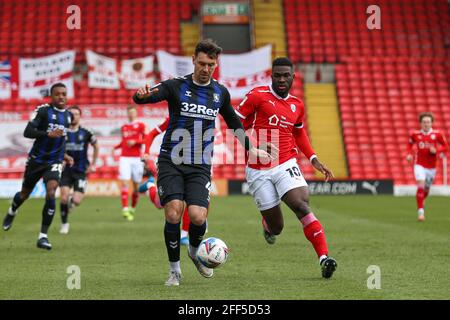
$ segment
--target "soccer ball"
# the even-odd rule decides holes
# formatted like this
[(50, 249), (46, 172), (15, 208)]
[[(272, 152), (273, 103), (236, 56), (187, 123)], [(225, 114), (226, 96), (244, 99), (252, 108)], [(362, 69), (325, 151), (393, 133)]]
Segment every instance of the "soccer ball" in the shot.
[(221, 240), (217, 238), (212, 237), (205, 239), (201, 242), (197, 252), (197, 258), (202, 264), (208, 268), (216, 268), (222, 265), (227, 261), (229, 250), (226, 244)]

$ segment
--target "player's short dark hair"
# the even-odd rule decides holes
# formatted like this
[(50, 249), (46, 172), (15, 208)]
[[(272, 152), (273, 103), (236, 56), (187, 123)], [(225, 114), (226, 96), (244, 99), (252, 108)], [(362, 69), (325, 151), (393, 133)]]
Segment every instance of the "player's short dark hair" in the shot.
[(64, 83), (58, 82), (60, 83), (56, 83), (51, 86), (50, 91), (50, 95), (52, 95), (53, 91), (54, 88), (61, 87), (66, 88), (66, 85)]
[(423, 118), (428, 117), (430, 117), (432, 122), (434, 122), (434, 115), (430, 112), (424, 112), (420, 114), (419, 117), (419, 122), (422, 122)]
[(78, 111), (80, 114), (81, 116), (82, 112), (80, 107), (76, 105), (73, 105), (68, 108), (69, 111), (75, 109), (73, 110), (78, 110)]
[(201, 52), (202, 52), (208, 55), (208, 57), (215, 59), (222, 53), (222, 48), (215, 43), (212, 39), (204, 39), (197, 44), (195, 48), (195, 56), (199, 55), (197, 54)]
[(276, 66), (288, 66), (292, 68), (294, 67), (293, 63), (292, 62), (289, 58), (285, 57), (279, 57), (275, 59), (274, 59), (272, 63), (272, 68), (274, 68)]

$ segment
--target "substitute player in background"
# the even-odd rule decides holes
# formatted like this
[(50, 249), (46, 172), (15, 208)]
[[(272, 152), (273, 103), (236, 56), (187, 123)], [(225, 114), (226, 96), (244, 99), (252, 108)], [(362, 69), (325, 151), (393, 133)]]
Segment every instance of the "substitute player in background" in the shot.
[(134, 102), (139, 104), (154, 103), (164, 100), (168, 101), (168, 105), (170, 121), (161, 146), (158, 161), (158, 191), (165, 213), (164, 237), (169, 260), (169, 279), (164, 283), (168, 286), (179, 286), (181, 278), (180, 253), (180, 222), (186, 202), (190, 218), (188, 255), (202, 276), (208, 278), (213, 277), (213, 270), (204, 266), (198, 261), (196, 254), (205, 233), (207, 226), (206, 222), (210, 197), (212, 154), (213, 153), (215, 120), (220, 112), (228, 127), (235, 130), (234, 134), (252, 155), (268, 159), (269, 155), (265, 151), (254, 148), (245, 134), (243, 128), (230, 103), (230, 95), (227, 89), (211, 77), (217, 65), (217, 61), (222, 49), (210, 40), (203, 40), (196, 45), (195, 52), (192, 58), (194, 69), (193, 74), (164, 81), (152, 88), (148, 85), (139, 89), (133, 97)]
[(303, 120), (305, 109), (301, 100), (289, 94), (294, 77), (293, 63), (287, 58), (282, 57), (274, 60), (272, 66), (272, 85), (255, 88), (248, 93), (245, 98), (237, 108), (236, 113), (242, 119), (245, 129), (253, 128), (259, 146), (266, 145), (273, 151), (278, 152), (278, 161), (267, 164), (249, 162), (246, 171), (246, 179), (256, 204), (262, 215), (263, 233), (266, 240), (269, 244), (275, 244), (276, 235), (281, 234), (284, 224), (280, 203), (282, 200), (294, 212), (302, 225), (303, 231), (306, 237), (312, 244), (317, 254), (324, 278), (330, 278), (337, 267), (336, 261), (328, 255), (328, 250), (324, 231), (321, 224), (309, 207), (309, 193), (307, 184), (299, 168), (296, 158), (300, 149), (311, 162), (314, 167), (325, 175), (326, 181), (334, 176), (332, 172), (319, 161), (311, 146), (303, 125)]
[(68, 162), (69, 166), (73, 165), (73, 159), (65, 154), (66, 138), (66, 131), (69, 127), (72, 120), (71, 113), (66, 110), (67, 96), (67, 91), (66, 86), (62, 83), (56, 83), (50, 88), (51, 103), (40, 106), (36, 109), (33, 119), (27, 125), (24, 132), (25, 138), (35, 139), (27, 161), (21, 191), (16, 193), (5, 217), (3, 221), (3, 229), (6, 231), (12, 227), (12, 223), (18, 212), (18, 208), (27, 200), (38, 181), (42, 178), (45, 184), (46, 191), (45, 202), (42, 212), (42, 223), (37, 243), (37, 247), (43, 249), (51, 250), (52, 246), (49, 241), (47, 233), (53, 219), (56, 205), (55, 194), (60, 180), (64, 160)]
[[(76, 206), (80, 205), (84, 195), (87, 183), (87, 174), (95, 171), (99, 151), (99, 147), (95, 135), (87, 128), (80, 126), (81, 110), (78, 106), (73, 106), (68, 109), (72, 115), (72, 123), (67, 131), (66, 144), (66, 153), (73, 158), (74, 162), (72, 167), (67, 166), (63, 169), (60, 185), (61, 196), (60, 203), (60, 208), (62, 224), (60, 230), (60, 234), (68, 234), (70, 226), (68, 219), (69, 210)], [(89, 145), (93, 145), (93, 154), (92, 161), (89, 163), (88, 154), (88, 149)], [(73, 196), (70, 196), (71, 187), (74, 189)]]
[[(417, 184), (416, 198), (418, 211), (418, 221), (424, 221), (425, 219), (424, 202), (429, 193), (431, 186), (436, 174), (437, 156), (444, 157), (447, 149), (447, 143), (443, 134), (440, 132), (432, 128), (434, 117), (432, 113), (424, 112), (419, 115), (419, 119), (421, 130), (417, 130), (411, 133), (409, 139), (407, 161), (411, 164), (415, 157), (414, 168), (414, 173)], [(415, 145), (415, 156), (414, 158), (413, 151)]]
[[(134, 220), (135, 209), (139, 198), (139, 185), (142, 180), (144, 168), (144, 165), (141, 158), (142, 148), (146, 134), (146, 127), (144, 123), (137, 120), (137, 110), (135, 106), (129, 106), (127, 109), (128, 123), (123, 125), (121, 128), (122, 141), (114, 147), (113, 154), (115, 149), (121, 149), (121, 154), (119, 162), (119, 178), (121, 182), (121, 192), (122, 214), (129, 222)], [(131, 208), (130, 209), (128, 203), (129, 191), (129, 181), (132, 180), (133, 187)]]

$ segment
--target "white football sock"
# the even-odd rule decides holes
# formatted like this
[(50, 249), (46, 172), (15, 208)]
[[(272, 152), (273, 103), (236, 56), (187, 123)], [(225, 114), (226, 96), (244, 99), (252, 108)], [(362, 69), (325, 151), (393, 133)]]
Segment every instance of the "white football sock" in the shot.
[(320, 256), (319, 260), (319, 264), (321, 264), (323, 260), (324, 260), (328, 257), (325, 255), (321, 255), (323, 256)]
[(14, 216), (17, 214), (17, 209), (16, 211), (12, 211), (12, 207), (9, 207), (8, 212), (9, 215)]
[(178, 261), (174, 262), (169, 262), (170, 266), (170, 270), (173, 271), (177, 271), (175, 272), (181, 273), (180, 262), (181, 261)]
[(194, 247), (189, 244), (188, 248), (189, 252), (192, 257), (196, 257), (196, 254), (198, 250), (198, 247)]
[(40, 233), (39, 233), (39, 235), (38, 239), (45, 238), (49, 237), (46, 235), (48, 234)]

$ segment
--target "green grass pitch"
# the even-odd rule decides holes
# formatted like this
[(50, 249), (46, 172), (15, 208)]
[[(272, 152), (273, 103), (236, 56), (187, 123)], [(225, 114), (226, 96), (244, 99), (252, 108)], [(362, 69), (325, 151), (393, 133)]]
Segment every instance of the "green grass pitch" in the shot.
[[(415, 198), (410, 197), (372, 196), (311, 196), (312, 209), (324, 227), (331, 255), (338, 261), (338, 269), (331, 280), (322, 279), (314, 251), (306, 239), (294, 214), (284, 206), (285, 228), (274, 246), (266, 245), (261, 232), (260, 216), (250, 196), (213, 197), (210, 210), (208, 235), (222, 238), (231, 250), (228, 262), (216, 271), (212, 280), (200, 276), (187, 256), (186, 247), (182, 246), (181, 257), (183, 279), (180, 287), (164, 287), (168, 272), (167, 255), (163, 240), (163, 212), (154, 209), (146, 198), (142, 197), (134, 221), (129, 223), (121, 217), (120, 198), (88, 198), (70, 215), (71, 229), (70, 235), (60, 235), (58, 231), (60, 223), (59, 208), (48, 236), (54, 248), (50, 252), (35, 248), (43, 200), (34, 198), (23, 205), (12, 229), (7, 232), (0, 231), (0, 299), (244, 299), (450, 299), (450, 275), (450, 213), (449, 198), (431, 196), (427, 201), (427, 219), (423, 224), (416, 220)], [(69, 275), (66, 268), (75, 264), (81, 269), (81, 289), (68, 290), (66, 283)], [(368, 290), (367, 281), (370, 276), (366, 269), (372, 265), (379, 266), (381, 273), (381, 289)], [(0, 200), (2, 219), (10, 200)]]

